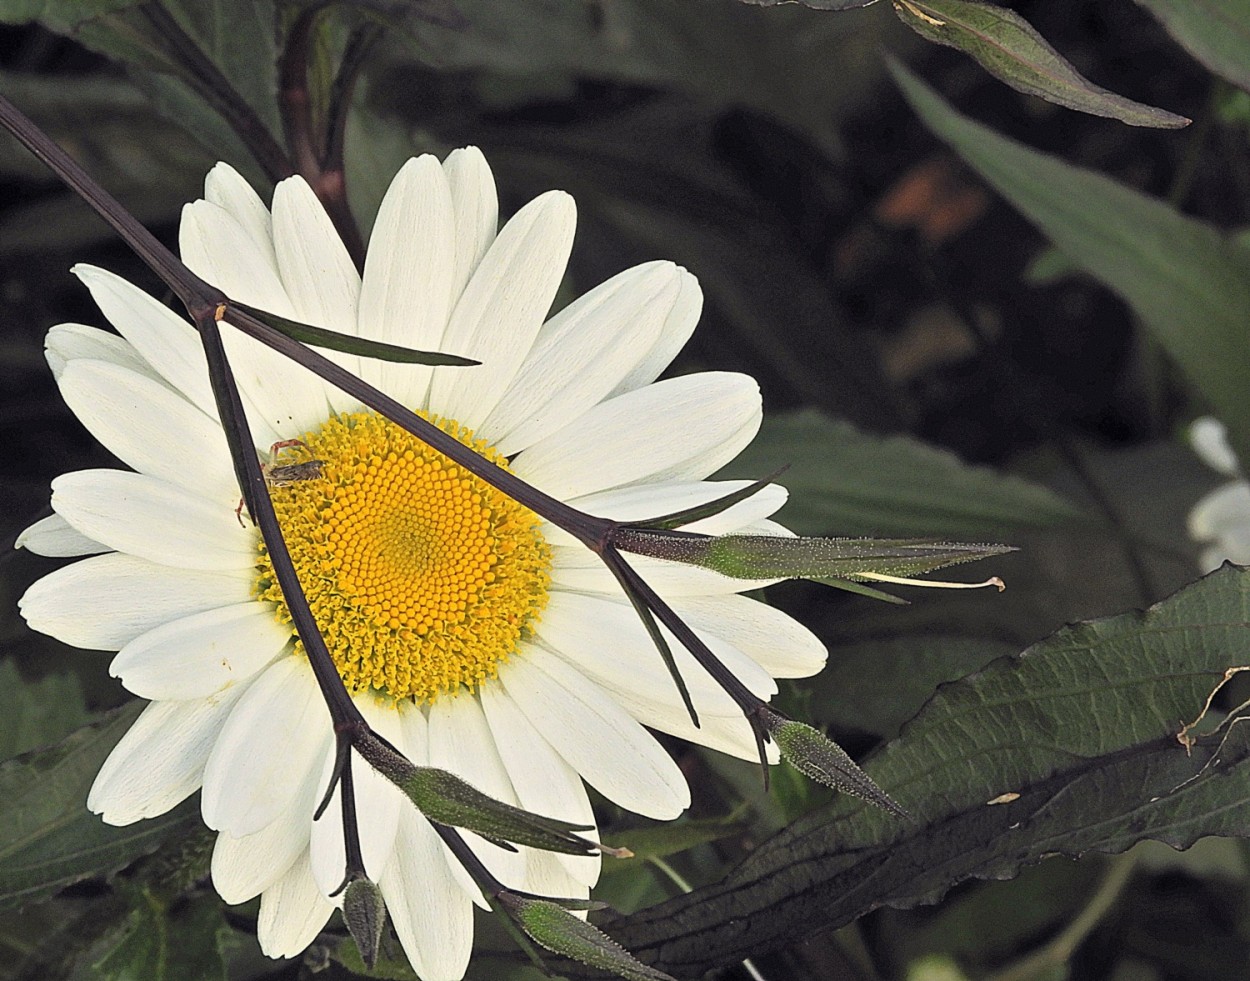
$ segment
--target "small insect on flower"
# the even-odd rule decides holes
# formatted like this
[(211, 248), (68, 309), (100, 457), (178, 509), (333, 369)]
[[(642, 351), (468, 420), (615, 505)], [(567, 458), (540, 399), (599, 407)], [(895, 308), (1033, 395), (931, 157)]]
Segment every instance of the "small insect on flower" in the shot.
[[(262, 462), (261, 469), (268, 486), (285, 486), (296, 482), (320, 478), (323, 474), (324, 461), (317, 459), (310, 459), (306, 461), (289, 464), (268, 463)], [(270, 448), (269, 454), (271, 461), (275, 460), (280, 451), (292, 447), (302, 447), (310, 453), (310, 449), (304, 441), (297, 439), (275, 442)], [(241, 497), (235, 511), (236, 517), (242, 527), (242, 512), (245, 505), (245, 500)]]

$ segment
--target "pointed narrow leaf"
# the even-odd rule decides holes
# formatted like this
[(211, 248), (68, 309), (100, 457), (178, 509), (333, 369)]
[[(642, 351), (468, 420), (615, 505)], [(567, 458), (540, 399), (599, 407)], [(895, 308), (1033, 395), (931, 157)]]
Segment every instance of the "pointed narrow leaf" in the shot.
[(1026, 147), (958, 114), (932, 90), (898, 63), (891, 68), (908, 101), (926, 124), (1053, 241), (1077, 265), (1121, 295), (1228, 427), (1230, 442), (1242, 460), (1250, 460), (1250, 415), (1245, 410), (1250, 364), (1250, 253), (1212, 226), (1184, 216), (1170, 206), (1099, 175)]
[(622, 527), (616, 539), (617, 546), (623, 550), (707, 568), (733, 578), (753, 580), (788, 578), (869, 580), (881, 576), (909, 576), (1014, 551), (1009, 545), (943, 542), (923, 539), (864, 539), (731, 535), (714, 537)]
[(987, 71), (1017, 90), (1075, 110), (1119, 120), (1138, 127), (1179, 128), (1191, 123), (1184, 117), (1130, 100), (1091, 83), (1055, 51), (1029, 23), (1011, 10), (969, 0), (893, 0), (894, 9), (901, 20), (925, 39), (963, 51), (981, 64)]
[[(310, 346), (344, 352), (383, 361), (438, 366), (475, 366), (481, 362), (451, 354), (421, 351), (361, 337), (352, 336), (302, 323), (240, 303), (231, 304), (287, 336)], [(225, 319), (229, 322), (228, 310)]]

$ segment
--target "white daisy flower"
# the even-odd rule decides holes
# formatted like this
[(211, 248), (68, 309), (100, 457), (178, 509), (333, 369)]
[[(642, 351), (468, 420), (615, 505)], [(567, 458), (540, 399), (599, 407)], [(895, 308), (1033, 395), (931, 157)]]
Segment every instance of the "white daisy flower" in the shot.
[(1201, 498), (1189, 514), (1188, 523), (1190, 537), (1205, 545), (1199, 557), (1199, 565), (1203, 572), (1211, 572), (1227, 561), (1250, 566), (1250, 484), (1242, 474), (1236, 455), (1228, 444), (1225, 425), (1209, 415), (1195, 420), (1189, 431), (1190, 442), (1196, 454), (1210, 467), (1223, 475), (1235, 478)]
[[(230, 329), (226, 343), (261, 457), (278, 441), (302, 440), (279, 452), (272, 496), (301, 581), (341, 677), (367, 721), (414, 762), (451, 770), (494, 798), (570, 822), (595, 824), (584, 783), (624, 808), (658, 820), (677, 817), (690, 802), (685, 777), (648, 729), (670, 733), (745, 759), (756, 759), (756, 742), (738, 707), (676, 643), (672, 645), (703, 725), (694, 727), (654, 646), (611, 574), (577, 541), (334, 387)], [(20, 601), (29, 625), (76, 647), (118, 651), (110, 670), (150, 704), (101, 769), (87, 803), (118, 826), (163, 813), (199, 789), (204, 822), (218, 833), (211, 866), (214, 885), (229, 904), (260, 896), (259, 938), (270, 956), (299, 954), (327, 923), (345, 868), (340, 806), (312, 816), (334, 760), (331, 724), (257, 530), (235, 516), (240, 496), (195, 330), (163, 305), (107, 271), (83, 265), (74, 270), (122, 337), (73, 323), (51, 329), (46, 352), (66, 402), (99, 440), (132, 469), (70, 472), (53, 482), (53, 515), (28, 529), (18, 543), (40, 554), (87, 557), (37, 581)], [(545, 320), (564, 272), (576, 221), (571, 197), (550, 191), (520, 210), (498, 233), (495, 182), (477, 149), (408, 161), (383, 200), (361, 277), (308, 184), (296, 177), (277, 185), (271, 213), (234, 170), (220, 164), (207, 176), (205, 198), (185, 207), (179, 236), (184, 262), (235, 300), (319, 327), (481, 360), (477, 368), (429, 368), (333, 355), (342, 364), (541, 490), (596, 516), (638, 520), (706, 503), (746, 484), (705, 480), (753, 439), (761, 419), (760, 393), (750, 377), (715, 371), (655, 381), (694, 329), (702, 299), (695, 277), (670, 262), (651, 262), (621, 273)], [(471, 906), (483, 897), (423, 817), (387, 782), (362, 763), (354, 768), (362, 851), (414, 970), (428, 981), (462, 977), (472, 946)], [(638, 555), (629, 559), (755, 695), (769, 700), (777, 677), (810, 676), (825, 663), (822, 643), (788, 616), (737, 594), (760, 584)], [(599, 875), (599, 858), (502, 849), (466, 834), (486, 867), (510, 889), (584, 898)], [(785, 533), (768, 519), (786, 497), (773, 486), (689, 528), (710, 533)]]

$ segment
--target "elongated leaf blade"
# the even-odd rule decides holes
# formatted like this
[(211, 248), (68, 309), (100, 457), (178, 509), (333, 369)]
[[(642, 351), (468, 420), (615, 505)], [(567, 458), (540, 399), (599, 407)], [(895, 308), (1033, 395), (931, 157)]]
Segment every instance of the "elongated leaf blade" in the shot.
[(1243, 0), (1136, 0), (1161, 22), (1173, 38), (1209, 69), (1243, 89), (1250, 90), (1250, 5)]
[(293, 339), (314, 347), (339, 351), (384, 361), (435, 366), (454, 366), (465, 367), (479, 365), (478, 361), (450, 354), (421, 351), (362, 337), (353, 336), (303, 323), (239, 303), (234, 303), (238, 308)]
[(156, 849), (162, 842), (195, 826), (199, 820), (196, 806), (185, 804), (162, 816), (125, 827), (111, 827), (86, 809), (87, 793), (103, 761), (137, 717), (143, 704), (134, 702), (101, 721), (78, 730), (51, 748), (29, 753), (0, 765), (0, 909), (43, 899), (70, 884), (99, 875), (109, 875)]
[[(1190, 756), (1176, 738), (1183, 720), (1195, 719), (1227, 668), (1246, 663), (1250, 612), (1250, 571), (1227, 566), (1148, 610), (1072, 625), (1015, 657), (999, 659), (968, 678), (943, 687), (885, 749), (864, 764), (865, 773), (917, 819), (910, 826), (850, 798), (811, 814), (761, 846), (722, 882), (604, 925), (608, 933), (645, 961), (684, 979), (761, 953), (825, 928), (835, 927), (883, 904), (904, 907), (934, 901), (955, 884), (970, 878), (1011, 877), (1021, 866), (1054, 854), (1075, 856), (1090, 851), (1119, 852), (1148, 837), (1182, 848), (1204, 835), (1250, 836), (1250, 725), (1205, 738)], [(571, 978), (588, 977), (587, 973), (562, 963), (556, 967)]]
[(993, 75), (1019, 91), (1073, 109), (1118, 120), (1131, 125), (1162, 128), (1178, 128), (1189, 124), (1189, 119), (1164, 110), (1138, 103), (1095, 85), (1075, 70), (1028, 22), (1011, 10), (969, 0), (892, 0), (898, 18), (927, 40), (966, 52)]
[(908, 100), (927, 125), (1048, 236), (1074, 263), (1121, 295), (1228, 426), (1230, 441), (1242, 460), (1250, 460), (1250, 415), (1244, 411), (1250, 380), (1250, 253), (1211, 226), (1183, 215), (1168, 205), (1099, 175), (1028, 148), (958, 114), (935, 93), (899, 64), (891, 67)]
[(788, 488), (791, 498), (777, 517), (798, 534), (937, 536), (957, 538), (1008, 537), (1011, 529), (1052, 527), (1081, 520), (1082, 512), (1045, 487), (984, 467), (967, 465), (950, 453), (901, 436), (879, 437), (811, 409), (795, 413), (771, 415), (764, 420), (758, 437), (719, 477), (753, 477), (787, 468), (777, 481)]

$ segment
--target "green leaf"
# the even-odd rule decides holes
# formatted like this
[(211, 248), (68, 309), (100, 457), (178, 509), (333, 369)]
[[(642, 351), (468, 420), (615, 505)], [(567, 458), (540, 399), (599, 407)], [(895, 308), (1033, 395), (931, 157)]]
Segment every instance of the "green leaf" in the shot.
[(230, 935), (220, 901), (213, 895), (202, 895), (180, 904), (173, 911), (149, 889), (131, 889), (132, 912), (116, 945), (93, 966), (95, 975), (103, 981), (182, 981), (193, 978), (202, 981), (225, 980), (227, 976), (224, 949)]
[(0, 7), (0, 23), (19, 25), (37, 22), (55, 32), (69, 32), (83, 22), (105, 14), (140, 5), (143, 0), (6, 0)]
[(0, 909), (42, 899), (71, 884), (90, 877), (111, 874), (153, 851), (168, 838), (184, 833), (198, 824), (198, 808), (190, 801), (162, 816), (125, 827), (110, 827), (86, 809), (87, 793), (102, 763), (140, 713), (142, 703), (133, 703), (109, 715), (103, 721), (84, 727), (52, 747), (0, 764)]
[(13, 660), (0, 661), (0, 718), (4, 719), (4, 725), (0, 732), (0, 759), (7, 759), (59, 739), (88, 721), (90, 716), (85, 706), (80, 682), (76, 674), (50, 675), (36, 681), (24, 681)]
[(237, 302), (232, 305), (293, 339), (314, 347), (334, 350), (389, 362), (443, 366), (476, 366), (481, 362), (455, 355), (415, 350), (401, 346), (350, 335), (302, 323)]
[[(1016, 657), (1002, 658), (962, 681), (942, 687), (895, 741), (862, 765), (865, 773), (917, 819), (909, 826), (847, 797), (800, 820), (757, 849), (722, 882), (604, 925), (612, 937), (652, 965), (685, 978), (770, 950), (819, 930), (844, 924), (880, 905), (904, 907), (937, 900), (953, 885), (971, 878), (1003, 878), (1048, 856), (1121, 851), (1148, 837), (1182, 849), (1204, 835), (1250, 836), (1250, 725), (1206, 736), (1190, 756), (1176, 738), (1183, 721), (1196, 718), (1227, 668), (1246, 664), (1250, 609), (1250, 571), (1227, 566), (1142, 613), (1135, 612), (1067, 627)], [(572, 978), (588, 975), (563, 962), (555, 967)]]
[(1018, 91), (1073, 109), (1118, 120), (1136, 126), (1179, 128), (1189, 124), (1190, 119), (1124, 98), (1089, 82), (1052, 48), (1032, 26), (1011, 10), (969, 0), (893, 0), (894, 11), (905, 24), (930, 41), (961, 50), (979, 62), (986, 70)]
[(1244, 89), (1250, 89), (1250, 6), (1243, 0), (1136, 0), (1161, 22), (1173, 38), (1209, 69)]
[(715, 819), (688, 819), (640, 828), (612, 829), (602, 832), (605, 838), (633, 854), (629, 857), (610, 857), (603, 867), (604, 873), (636, 870), (643, 861), (653, 858), (664, 858), (690, 849), (698, 845), (733, 837), (745, 832), (746, 826), (730, 817)]
[(962, 463), (954, 455), (905, 437), (876, 437), (813, 410), (767, 416), (755, 441), (717, 477), (755, 477), (790, 465), (779, 481), (791, 491), (789, 501), (779, 514), (779, 521), (801, 534), (997, 537), (1017, 528), (1049, 527), (1081, 519), (1081, 512), (1049, 490), (1015, 477)]
[(907, 99), (929, 127), (945, 141), (1084, 270), (1121, 295), (1228, 427), (1230, 442), (1242, 460), (1250, 460), (1250, 414), (1244, 410), (1250, 381), (1250, 254), (1208, 224), (1184, 216), (1170, 206), (1094, 173), (1030, 149), (962, 116), (899, 64), (891, 68)]

